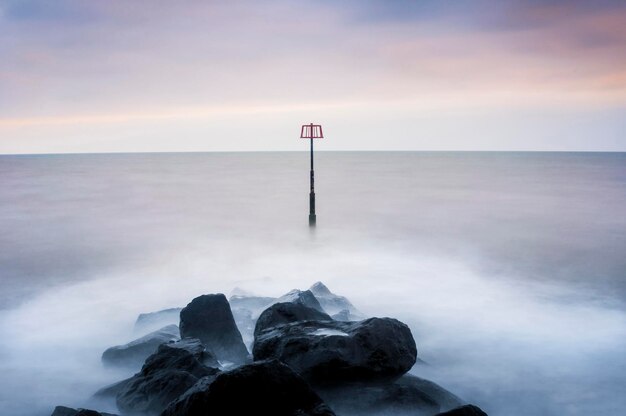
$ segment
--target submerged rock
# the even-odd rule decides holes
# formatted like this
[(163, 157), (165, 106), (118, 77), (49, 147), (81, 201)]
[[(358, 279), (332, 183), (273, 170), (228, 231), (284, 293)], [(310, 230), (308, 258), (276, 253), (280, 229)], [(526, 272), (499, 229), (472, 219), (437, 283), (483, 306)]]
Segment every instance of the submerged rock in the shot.
[(360, 322), (310, 321), (285, 324), (263, 331), (256, 337), (253, 352), (254, 360), (278, 359), (306, 378), (314, 381), (337, 380), (356, 380), (391, 379), (399, 377), (410, 369), (416, 361), (417, 351), (414, 339), (408, 326), (397, 320), (390, 318), (371, 318)]
[(299, 375), (283, 364), (275, 360), (259, 362), (243, 366), (231, 371), (223, 373), (213, 379), (207, 378), (202, 380), (195, 386), (181, 397), (169, 405), (161, 416), (239, 415), (305, 416), (334, 416), (333, 412)]
[(435, 416), (488, 416), (483, 410), (478, 407), (474, 405), (464, 405), (451, 410), (441, 413)]
[(150, 415), (158, 415), (173, 400), (180, 396), (200, 379), (209, 376), (213, 376), (219, 373), (218, 369), (205, 366), (199, 359), (202, 355), (184, 348), (170, 345), (161, 345), (156, 353), (149, 357), (140, 371), (124, 383), (119, 390), (116, 397), (117, 407), (124, 413), (142, 413)]
[[(321, 282), (317, 282), (308, 289), (316, 298), (325, 312), (332, 316), (335, 320), (350, 321), (355, 321), (365, 319), (365, 315), (358, 311), (350, 301), (346, 297), (334, 294)], [(333, 315), (337, 315), (336, 319)]]
[(254, 332), (255, 337), (263, 331), (267, 329), (288, 323), (313, 320), (328, 321), (332, 321), (331, 317), (325, 313), (298, 303), (275, 303), (264, 311), (257, 320)]
[(252, 312), (261, 311), (268, 307), (270, 305), (276, 302), (276, 298), (270, 297), (262, 297), (250, 295), (234, 295), (229, 298), (229, 302), (232, 310), (239, 309), (244, 309)]
[(390, 382), (349, 382), (317, 384), (316, 390), (328, 405), (340, 414), (349, 414), (353, 416), (394, 415), (402, 416), (407, 415), (432, 415), (442, 410), (447, 410), (462, 405), (462, 401), (458, 397), (432, 382), (410, 375), (405, 375), (397, 380)]
[(193, 300), (180, 312), (180, 333), (183, 338), (197, 338), (209, 349), (214, 353), (218, 360), (240, 364), (248, 361), (248, 352), (244, 344), (241, 334), (238, 329), (228, 302), (223, 294), (201, 295)]
[(107, 349), (102, 355), (102, 362), (108, 365), (123, 366), (133, 366), (140, 367), (147, 357), (154, 353), (161, 344), (179, 339), (179, 330), (177, 325), (169, 325), (156, 331), (150, 333), (142, 337), (123, 345), (115, 346)]
[(137, 319), (134, 326), (135, 331), (145, 332), (154, 330), (161, 327), (174, 324), (178, 325), (179, 319), (179, 315), (182, 308), (170, 308), (154, 312), (140, 314)]
[(94, 410), (86, 409), (75, 409), (63, 406), (56, 406), (51, 416), (118, 416), (113, 414), (101, 412), (98, 412)]

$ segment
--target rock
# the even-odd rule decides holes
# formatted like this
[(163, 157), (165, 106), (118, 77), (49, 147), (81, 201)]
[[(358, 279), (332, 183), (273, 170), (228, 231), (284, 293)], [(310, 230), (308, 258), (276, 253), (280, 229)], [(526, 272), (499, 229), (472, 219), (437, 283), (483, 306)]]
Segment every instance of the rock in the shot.
[(313, 381), (340, 380), (355, 380), (359, 381), (381, 379), (391, 379), (399, 377), (410, 369), (416, 361), (417, 351), (414, 339), (408, 326), (392, 318), (372, 318), (359, 322), (312, 321), (289, 323), (262, 332), (256, 337), (253, 352), (254, 360), (278, 359), (306, 378)]
[(328, 405), (340, 414), (347, 414), (354, 416), (392, 415), (397, 416), (432, 415), (440, 411), (440, 407), (436, 401), (428, 395), (417, 389), (397, 383), (378, 383), (351, 382), (335, 385), (331, 388), (315, 388), (318, 393)]
[(220, 374), (214, 380), (206, 379), (202, 380), (188, 392), (168, 406), (161, 416), (241, 415), (304, 416), (334, 416), (333, 412), (299, 375), (283, 364), (275, 360), (258, 362), (240, 367), (231, 371)]
[(141, 313), (138, 317), (135, 323), (135, 331), (143, 332), (152, 331), (167, 325), (178, 324), (179, 320), (179, 315), (182, 308), (170, 308), (154, 312), (146, 313)]
[(85, 409), (75, 409), (63, 406), (56, 406), (51, 416), (118, 416), (116, 415), (102, 412), (102, 413), (93, 410)]
[(219, 368), (219, 363), (214, 354), (203, 345), (199, 339), (193, 338), (185, 338), (176, 342), (172, 342), (162, 345), (163, 349), (174, 348), (182, 349), (190, 353), (203, 364), (208, 367)]
[(284, 303), (289, 302), (299, 304), (312, 308), (325, 313), (325, 311), (320, 304), (313, 293), (309, 290), (303, 291), (295, 289), (276, 299), (275, 303)]
[(150, 415), (156, 415), (163, 411), (170, 402), (180, 396), (200, 379), (209, 376), (213, 376), (219, 373), (218, 369), (205, 366), (197, 359), (198, 355), (191, 352), (184, 348), (175, 347), (169, 344), (164, 344), (159, 347), (157, 352), (148, 358), (140, 372), (131, 377), (121, 388), (116, 397), (116, 403), (122, 413), (142, 413)]
[(352, 416), (363, 416), (386, 415), (402, 416), (407, 415), (415, 416), (421, 414), (430, 415), (462, 405), (463, 403), (458, 397), (434, 383), (411, 375), (405, 375), (393, 382), (346, 382), (318, 384), (315, 388), (318, 393), (331, 408), (340, 414), (348, 414)]
[(349, 322), (347, 321), (357, 321), (360, 319), (357, 319), (351, 315), (350, 311), (346, 309), (343, 310), (331, 316), (333, 320)]
[(440, 411), (446, 411), (463, 405), (464, 401), (446, 389), (431, 381), (417, 377), (413, 375), (407, 374), (400, 378), (396, 383), (422, 392), (432, 398), (440, 407)]
[(275, 303), (264, 311), (257, 320), (254, 332), (255, 337), (264, 330), (288, 323), (294, 322), (314, 320), (325, 321), (332, 321), (332, 318), (327, 314), (299, 303)]
[(115, 398), (117, 395), (125, 386), (132, 378), (132, 377), (115, 383), (104, 387), (100, 389), (95, 393), (94, 393), (93, 397), (99, 399), (104, 399)]
[(193, 300), (180, 312), (180, 333), (183, 338), (198, 338), (209, 349), (213, 352), (219, 361), (226, 361), (238, 364), (246, 362), (248, 358), (248, 353), (236, 324), (228, 302), (223, 294), (201, 295)]
[(154, 353), (161, 344), (179, 339), (179, 333), (178, 326), (174, 325), (170, 325), (150, 333), (140, 338), (123, 345), (116, 346), (109, 348), (102, 354), (102, 362), (108, 365), (125, 366), (134, 366), (139, 367), (145, 360), (149, 356)]
[(483, 410), (478, 407), (474, 405), (464, 405), (454, 409), (441, 413), (435, 416), (488, 416)]
[(340, 315), (335, 319), (345, 321), (355, 321), (365, 319), (365, 315), (358, 311), (346, 297), (333, 294), (322, 282), (318, 282), (310, 287), (309, 291), (313, 294), (320, 304), (324, 311), (325, 311), (330, 315)]

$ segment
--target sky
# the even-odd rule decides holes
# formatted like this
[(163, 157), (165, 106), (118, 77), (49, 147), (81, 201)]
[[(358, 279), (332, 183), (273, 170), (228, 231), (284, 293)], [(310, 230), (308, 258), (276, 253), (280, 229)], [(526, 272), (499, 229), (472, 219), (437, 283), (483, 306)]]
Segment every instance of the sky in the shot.
[(0, 154), (27, 153), (307, 150), (306, 144), (298, 138), (301, 123), (322, 123), (326, 137), (316, 145), (319, 150), (487, 150), (626, 151), (626, 1), (542, 1), (351, 0), (185, 1), (168, 1), (0, 0)]

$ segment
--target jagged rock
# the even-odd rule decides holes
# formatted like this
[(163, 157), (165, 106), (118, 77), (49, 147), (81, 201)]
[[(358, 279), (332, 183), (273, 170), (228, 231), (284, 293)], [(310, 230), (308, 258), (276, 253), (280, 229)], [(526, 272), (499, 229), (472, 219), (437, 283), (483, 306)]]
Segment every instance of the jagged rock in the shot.
[(313, 285), (309, 289), (318, 301), (325, 312), (332, 316), (335, 315), (340, 315), (335, 319), (345, 321), (355, 321), (365, 319), (365, 315), (358, 311), (350, 301), (346, 297), (337, 295), (333, 293), (322, 282), (318, 282)]
[(276, 299), (275, 303), (284, 303), (289, 302), (303, 305), (317, 310), (325, 313), (325, 310), (324, 310), (315, 296), (310, 290), (303, 291), (295, 289), (282, 296)]
[(178, 326), (174, 325), (169, 325), (126, 344), (112, 347), (107, 349), (102, 355), (102, 362), (108, 365), (125, 366), (134, 366), (139, 367), (145, 360), (149, 356), (154, 353), (161, 344), (180, 339)]
[(203, 345), (199, 339), (193, 338), (185, 338), (178, 341), (165, 344), (161, 344), (164, 349), (171, 348), (183, 349), (192, 354), (197, 359), (206, 366), (215, 368), (219, 368), (219, 363), (214, 354)]
[(256, 337), (253, 352), (254, 360), (278, 359), (309, 380), (321, 381), (328, 380), (355, 380), (390, 379), (399, 377), (410, 369), (416, 361), (417, 351), (410, 329), (400, 321), (390, 318), (372, 318), (359, 322), (310, 321), (285, 324), (262, 332)]
[(113, 414), (101, 412), (101, 413), (94, 410), (86, 409), (75, 409), (63, 406), (56, 406), (51, 416), (118, 416)]
[(441, 413), (435, 416), (488, 416), (483, 410), (478, 407), (474, 405), (464, 405), (454, 409)]
[(167, 344), (160, 346), (157, 352), (147, 359), (141, 371), (126, 381), (117, 394), (116, 401), (118, 408), (124, 413), (142, 413), (150, 415), (156, 415), (163, 411), (170, 402), (180, 396), (200, 379), (209, 376), (213, 376), (219, 373), (218, 369), (205, 366), (198, 359), (198, 355), (191, 352), (184, 348), (174, 347)]
[(257, 320), (254, 332), (255, 337), (264, 330), (284, 324), (293, 322), (314, 320), (325, 321), (330, 321), (333, 319), (327, 314), (299, 303), (275, 303), (264, 311)]
[(284, 416), (334, 416), (333, 412), (299, 375), (283, 364), (275, 360), (259, 362), (243, 366), (231, 371), (223, 373), (212, 379), (203, 379), (189, 391), (168, 406), (161, 416), (193, 416), (216, 415), (261, 415)]
[(246, 362), (248, 358), (248, 352), (236, 324), (228, 302), (223, 294), (201, 295), (193, 300), (180, 312), (180, 333), (183, 338), (198, 338), (209, 349), (214, 353), (218, 360), (231, 362), (238, 364)]
[(345, 309), (331, 316), (333, 320), (349, 322), (350, 321), (355, 321), (359, 320), (352, 316), (349, 310)]
[(146, 313), (141, 313), (138, 317), (135, 323), (134, 330), (143, 332), (150, 331), (167, 325), (178, 324), (179, 320), (179, 315), (182, 308), (170, 308), (154, 312)]

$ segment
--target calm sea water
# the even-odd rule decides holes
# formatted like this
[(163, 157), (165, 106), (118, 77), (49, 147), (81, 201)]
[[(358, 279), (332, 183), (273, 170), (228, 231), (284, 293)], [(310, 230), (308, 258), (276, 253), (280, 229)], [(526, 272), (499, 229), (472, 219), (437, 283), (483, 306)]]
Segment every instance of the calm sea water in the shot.
[(432, 364), (428, 369), (415, 369), (496, 415), (561, 414), (618, 414), (624, 408), (626, 319), (626, 153), (321, 152), (316, 155), (317, 229), (308, 229), (308, 153), (223, 153), (0, 156), (0, 331), (0, 406), (17, 415), (46, 415), (54, 404), (85, 405), (93, 389), (122, 376), (100, 368), (99, 355), (106, 346), (132, 339), (130, 329), (137, 313), (186, 304), (194, 295), (242, 288), (270, 296), (322, 280), (370, 314), (395, 316), (411, 324), (422, 357)]

